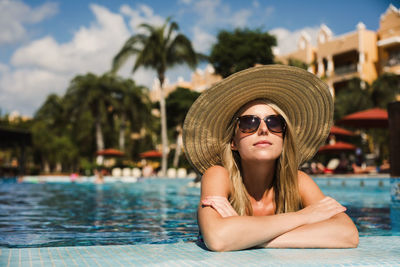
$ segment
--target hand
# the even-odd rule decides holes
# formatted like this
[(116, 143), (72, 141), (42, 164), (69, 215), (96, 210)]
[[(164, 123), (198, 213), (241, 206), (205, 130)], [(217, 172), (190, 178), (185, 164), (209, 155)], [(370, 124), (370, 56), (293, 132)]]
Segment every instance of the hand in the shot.
[(296, 212), (299, 214), (305, 217), (306, 221), (306, 224), (310, 224), (315, 223), (326, 220), (330, 218), (339, 213), (346, 211), (346, 208), (339, 203), (334, 199), (330, 197), (326, 197), (324, 198), (318, 202), (308, 206)]

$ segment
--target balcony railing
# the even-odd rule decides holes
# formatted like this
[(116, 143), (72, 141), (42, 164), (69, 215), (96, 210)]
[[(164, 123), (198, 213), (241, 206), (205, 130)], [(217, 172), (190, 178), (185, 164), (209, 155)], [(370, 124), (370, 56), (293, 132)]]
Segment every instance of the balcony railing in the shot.
[(390, 67), (398, 65), (400, 65), (400, 53), (396, 53), (398, 54), (391, 55), (389, 58), (386, 62), (385, 66)]
[(355, 64), (351, 64), (347, 65), (343, 65), (336, 67), (335, 66), (334, 73), (337, 75), (341, 75), (349, 73), (356, 72), (357, 70), (357, 65)]

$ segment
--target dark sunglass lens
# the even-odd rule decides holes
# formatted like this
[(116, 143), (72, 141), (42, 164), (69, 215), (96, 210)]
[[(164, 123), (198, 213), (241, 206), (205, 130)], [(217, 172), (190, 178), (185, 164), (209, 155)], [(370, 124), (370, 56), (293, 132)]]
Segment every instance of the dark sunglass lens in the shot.
[(239, 118), (239, 126), (240, 130), (244, 133), (249, 133), (254, 132), (257, 130), (260, 123), (260, 119), (258, 117), (252, 116), (243, 116)]
[(283, 132), (284, 126), (284, 122), (282, 118), (278, 116), (270, 116), (266, 118), (266, 123), (269, 130), (273, 132), (279, 132), (277, 133)]

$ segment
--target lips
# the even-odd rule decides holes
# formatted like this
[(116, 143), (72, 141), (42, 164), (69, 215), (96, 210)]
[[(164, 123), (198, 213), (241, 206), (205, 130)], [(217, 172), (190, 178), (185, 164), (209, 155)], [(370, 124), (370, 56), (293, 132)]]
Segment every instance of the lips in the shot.
[(272, 143), (266, 140), (262, 140), (257, 142), (253, 145), (256, 146), (261, 145), (259, 146), (264, 145), (272, 145)]

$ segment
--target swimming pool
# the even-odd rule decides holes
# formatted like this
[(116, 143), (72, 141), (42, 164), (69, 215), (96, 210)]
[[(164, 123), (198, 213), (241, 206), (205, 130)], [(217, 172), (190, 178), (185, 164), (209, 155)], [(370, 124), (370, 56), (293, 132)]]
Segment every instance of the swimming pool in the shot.
[[(108, 183), (100, 185), (89, 183), (0, 183), (0, 247), (40, 247), (149, 244), (189, 242), (197, 239), (196, 209), (200, 192), (197, 187), (188, 187), (189, 179), (145, 179), (134, 183)], [(348, 213), (355, 222), (362, 236), (381, 236), (400, 235), (399, 229), (393, 226), (393, 210), (390, 197), (390, 178), (358, 178), (354, 179), (342, 178), (314, 178), (324, 192), (337, 199), (348, 208)]]

